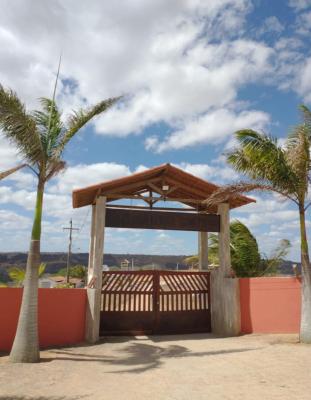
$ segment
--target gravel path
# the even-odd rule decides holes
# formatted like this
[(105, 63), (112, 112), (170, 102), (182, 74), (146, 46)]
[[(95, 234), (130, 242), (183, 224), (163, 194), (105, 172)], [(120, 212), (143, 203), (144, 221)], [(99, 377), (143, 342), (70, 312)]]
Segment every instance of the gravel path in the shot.
[(218, 338), (208, 334), (202, 335), (159, 336), (130, 338), (126, 337), (104, 338), (100, 344), (93, 346), (85, 346), (48, 350), (41, 352), (42, 362), (38, 364), (10, 364), (6, 357), (0, 357), (0, 399), (15, 400), (67, 400), (86, 399), (125, 400), (232, 400), (246, 399), (251, 400), (267, 399), (298, 400), (311, 400), (311, 346), (298, 344), (296, 335), (247, 335), (235, 338)]

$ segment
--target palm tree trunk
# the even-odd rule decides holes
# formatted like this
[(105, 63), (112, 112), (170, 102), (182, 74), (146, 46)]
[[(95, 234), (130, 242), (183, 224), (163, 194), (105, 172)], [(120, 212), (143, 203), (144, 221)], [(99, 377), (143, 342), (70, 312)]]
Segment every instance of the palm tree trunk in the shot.
[(302, 204), (299, 208), (300, 220), (301, 246), (301, 254), (302, 276), (302, 309), (301, 314), (300, 337), (300, 341), (304, 343), (311, 343), (311, 269), (309, 257), (308, 243), (307, 238), (305, 220), (305, 212), (304, 207)]
[(38, 270), (40, 263), (40, 249), (41, 227), (42, 211), (44, 188), (44, 183), (39, 179), (33, 225), (30, 246), (27, 261), (22, 300), (17, 329), (12, 349), (10, 355), (10, 361), (15, 362), (22, 362), (29, 363), (38, 362), (40, 358), (39, 352), (38, 325), (37, 317), (38, 313)]

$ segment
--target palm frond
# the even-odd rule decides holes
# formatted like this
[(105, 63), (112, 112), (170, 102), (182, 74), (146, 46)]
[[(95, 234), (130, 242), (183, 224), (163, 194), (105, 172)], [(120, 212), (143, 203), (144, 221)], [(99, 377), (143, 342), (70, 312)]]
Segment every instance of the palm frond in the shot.
[(41, 98), (40, 101), (43, 110), (35, 110), (32, 115), (36, 122), (38, 128), (40, 132), (40, 137), (43, 148), (47, 158), (52, 154), (54, 150), (58, 145), (63, 133), (64, 126), (61, 119), (61, 114), (57, 106), (53, 100), (46, 98)]
[(302, 104), (299, 108), (301, 112), (303, 121), (304, 125), (305, 124), (311, 128), (311, 113), (310, 109), (306, 106)]
[(56, 159), (51, 159), (48, 161), (48, 165), (47, 167), (45, 180), (46, 182), (57, 175), (66, 168), (66, 162), (62, 160)]
[(239, 130), (235, 135), (241, 147), (232, 151), (227, 154), (227, 161), (233, 166), (235, 170), (248, 176), (255, 181), (261, 184), (266, 184), (273, 187), (280, 192), (284, 192), (294, 194), (297, 192), (297, 177), (287, 162), (285, 150), (277, 144), (277, 140), (267, 135), (251, 130)]
[(28, 165), (26, 164), (22, 164), (18, 166), (2, 172), (0, 172), (0, 180), (1, 180), (12, 174), (25, 167), (26, 166)]
[(229, 185), (223, 186), (216, 191), (203, 202), (208, 206), (214, 206), (218, 204), (227, 202), (231, 199), (238, 197), (242, 193), (248, 193), (254, 191), (263, 191), (261, 192), (271, 191), (275, 192), (297, 203), (297, 200), (289, 193), (285, 191), (281, 191), (274, 187), (274, 186), (257, 182), (239, 182)]
[(8, 274), (11, 280), (12, 280), (19, 286), (21, 286), (25, 278), (25, 269), (17, 267), (11, 267), (8, 272)]
[[(18, 267), (11, 267), (8, 272), (9, 277), (19, 286), (22, 286), (23, 282), (24, 282), (26, 273), (26, 269)], [(41, 277), (44, 273), (46, 268), (46, 264), (45, 263), (41, 263), (39, 266), (38, 271), (38, 276)]]
[(46, 267), (46, 263), (41, 263), (39, 266), (38, 276), (41, 277), (45, 272)]
[(269, 258), (265, 255), (262, 255), (261, 266), (263, 270), (260, 276), (263, 276), (269, 274), (278, 272), (277, 271), (277, 270), (284, 259), (288, 254), (291, 247), (291, 242), (287, 239), (281, 239), (278, 244), (277, 246), (272, 252)]
[(80, 109), (79, 111), (74, 112), (69, 118), (67, 124), (67, 128), (63, 135), (57, 148), (55, 153), (57, 157), (61, 155), (66, 145), (78, 131), (82, 128), (92, 119), (96, 116), (101, 114), (107, 110), (111, 107), (118, 101), (122, 98), (120, 97), (114, 97), (116, 98), (111, 98), (100, 102), (94, 106), (87, 110)]
[(311, 125), (301, 124), (303, 125), (297, 125), (289, 136), (286, 142), (286, 155), (287, 161), (293, 171), (298, 178), (297, 183), (298, 190), (300, 198), (304, 198), (308, 191), (309, 175), (311, 167), (310, 156), (311, 134)]
[(5, 137), (16, 145), (23, 158), (29, 161), (30, 164), (35, 164), (42, 159), (43, 151), (40, 139), (35, 120), (32, 116), (26, 113), (25, 108), (17, 96), (16, 93), (11, 90), (7, 90), (0, 84), (0, 127), (2, 130)]

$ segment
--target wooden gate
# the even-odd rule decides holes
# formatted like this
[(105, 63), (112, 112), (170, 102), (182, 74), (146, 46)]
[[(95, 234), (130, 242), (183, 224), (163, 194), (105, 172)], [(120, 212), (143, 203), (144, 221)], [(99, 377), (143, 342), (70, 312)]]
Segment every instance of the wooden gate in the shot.
[(102, 304), (100, 331), (100, 335), (115, 334), (155, 334), (178, 333), (211, 332), (210, 297), (210, 277), (208, 272), (172, 271), (110, 271), (103, 273)]

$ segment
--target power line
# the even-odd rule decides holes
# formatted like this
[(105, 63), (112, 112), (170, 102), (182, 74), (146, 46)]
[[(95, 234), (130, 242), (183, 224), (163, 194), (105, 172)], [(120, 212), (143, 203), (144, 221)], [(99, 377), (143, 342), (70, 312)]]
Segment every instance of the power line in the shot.
[(68, 245), (67, 262), (66, 280), (67, 283), (69, 283), (69, 276), (70, 260), (72, 245), (72, 232), (75, 231), (79, 231), (79, 228), (74, 228), (72, 223), (72, 219), (70, 219), (70, 226), (68, 227), (63, 228), (63, 230), (69, 230), (69, 241)]
[[(88, 209), (81, 224), (80, 228), (78, 228), (78, 232), (79, 231), (77, 235), (75, 236), (75, 240), (77, 241), (85, 225), (89, 215), (90, 211), (91, 208), (88, 208)], [(76, 248), (77, 250), (77, 247)]]

